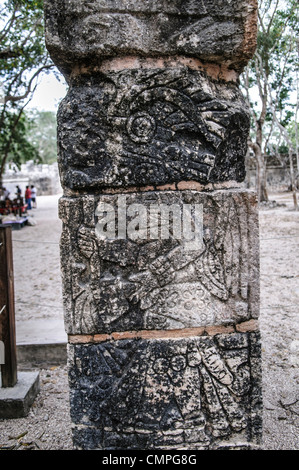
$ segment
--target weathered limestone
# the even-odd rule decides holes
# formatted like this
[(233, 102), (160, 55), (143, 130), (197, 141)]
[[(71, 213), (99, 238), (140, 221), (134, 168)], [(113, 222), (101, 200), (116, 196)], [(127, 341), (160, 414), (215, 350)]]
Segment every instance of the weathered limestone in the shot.
[(73, 71), (75, 62), (88, 66), (92, 63), (96, 64), (99, 58), (135, 55), (142, 57), (155, 57), (181, 55), (200, 59), (206, 62), (225, 64), (239, 70), (252, 55), (255, 49), (257, 25), (256, 20), (257, 0), (234, 2), (230, 0), (116, 0), (94, 0), (87, 2), (75, 0), (53, 0), (46, 2), (45, 12), (48, 48), (54, 60), (67, 74)]
[(69, 346), (72, 419), (75, 424), (74, 441), (78, 447), (108, 449), (148, 449), (152, 448), (183, 449), (250, 449), (249, 443), (258, 442), (260, 434), (260, 349), (259, 338), (256, 333), (235, 333), (210, 336), (164, 339), (146, 339), (126, 340), (93, 344), (78, 344)]
[(255, 194), (240, 187), (245, 175), (244, 160), (249, 129), (249, 113), (238, 87), (238, 75), (253, 53), (256, 39), (257, 1), (202, 0), (111, 1), (45, 0), (45, 13), (47, 46), (54, 61), (67, 78), (70, 88), (58, 112), (59, 168), (64, 191), (59, 210), (63, 225), (61, 256), (66, 330), (69, 336), (68, 354), (72, 419), (74, 424), (74, 443), (78, 449), (249, 449), (259, 446), (261, 438), (261, 372), (260, 368), (258, 214)]
[(58, 124), (59, 162), (63, 186), (76, 190), (153, 185), (158, 185), (189, 180), (195, 180), (202, 183), (232, 180), (242, 181), (245, 175), (244, 158), (246, 151), (250, 120), (244, 100), (235, 83), (214, 82), (203, 70), (191, 70), (184, 66), (174, 68), (125, 70), (94, 75), (81, 75), (71, 80), (71, 88), (59, 111)]
[[(222, 190), (209, 193), (190, 191), (154, 191), (119, 195), (84, 196), (77, 198), (62, 198), (60, 202), (60, 216), (64, 223), (62, 242), (62, 261), (67, 333), (72, 335), (109, 333), (120, 331), (155, 329), (174, 329), (238, 323), (257, 318), (259, 310), (258, 259), (258, 226), (255, 194), (237, 189), (233, 191)], [(198, 242), (185, 240), (181, 229), (178, 233), (173, 233), (173, 221), (169, 220), (168, 213), (172, 211), (181, 217), (184, 207), (195, 208), (196, 204), (203, 213), (201, 226), (191, 232), (200, 236)], [(102, 239), (97, 232), (97, 224), (103, 220), (102, 211), (111, 208), (116, 223), (120, 209), (126, 216), (125, 233), (117, 233), (117, 225), (112, 240)], [(138, 225), (138, 209), (144, 211), (144, 228)], [(133, 223), (131, 238), (128, 233)], [(155, 209), (159, 218), (153, 218)], [(163, 235), (157, 230), (164, 227)]]

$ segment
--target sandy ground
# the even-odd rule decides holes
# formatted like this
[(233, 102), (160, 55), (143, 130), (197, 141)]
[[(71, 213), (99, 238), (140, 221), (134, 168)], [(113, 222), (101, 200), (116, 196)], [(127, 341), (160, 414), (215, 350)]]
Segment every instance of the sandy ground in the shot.
[[(261, 268), (261, 306), (260, 325), (262, 336), (263, 364), (264, 428), (264, 440), (263, 449), (268, 450), (299, 450), (299, 328), (298, 324), (299, 302), (299, 267), (298, 263), (299, 243), (299, 212), (292, 211), (292, 201), (290, 193), (270, 194), (270, 199), (285, 205), (260, 210)], [(41, 342), (64, 341), (65, 335), (63, 324), (62, 300), (59, 261), (59, 243), (61, 224), (57, 216), (57, 204), (59, 196), (38, 197), (38, 208), (32, 211), (33, 218), (37, 221), (37, 225), (13, 231), (17, 344)], [(69, 415), (67, 372), (66, 367), (51, 367), (40, 371), (41, 390), (27, 418), (12, 420), (0, 420), (0, 449), (41, 449), (45, 450), (72, 449), (71, 426)]]
[(60, 195), (42, 196), (38, 198), (36, 209), (30, 211), (31, 218), (36, 222), (36, 226), (26, 226), (20, 230), (12, 232), (14, 256), (15, 295), (16, 315), (16, 332), (18, 344), (34, 344), (42, 342), (48, 343), (66, 340), (63, 323), (62, 296), (60, 271), (59, 244), (62, 224), (58, 217), (58, 202)]
[(290, 194), (271, 195), (271, 200), (275, 200), (279, 204), (286, 204), (286, 207), (260, 211), (261, 300), (260, 327), (262, 335), (264, 402), (264, 445), (265, 449), (299, 450), (299, 284), (299, 213), (292, 210), (293, 204)]

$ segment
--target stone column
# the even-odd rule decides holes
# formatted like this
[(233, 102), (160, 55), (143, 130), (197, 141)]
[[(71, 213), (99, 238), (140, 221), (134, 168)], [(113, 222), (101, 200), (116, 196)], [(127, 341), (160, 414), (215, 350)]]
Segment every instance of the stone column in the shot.
[(238, 87), (238, 76), (256, 49), (257, 1), (204, 0), (113, 0), (83, 2), (78, 0), (45, 0), (45, 14), (47, 47), (54, 61), (69, 82), (69, 90), (58, 111), (59, 166), (64, 195), (59, 203), (62, 222), (61, 255), (66, 329), (69, 337), (68, 354), (71, 409), (74, 443), (78, 449), (243, 449), (259, 447), (261, 438), (261, 357), (258, 321), (259, 307), (259, 265), (258, 218), (256, 194), (242, 187), (245, 174), (244, 161), (250, 122), (247, 106)]

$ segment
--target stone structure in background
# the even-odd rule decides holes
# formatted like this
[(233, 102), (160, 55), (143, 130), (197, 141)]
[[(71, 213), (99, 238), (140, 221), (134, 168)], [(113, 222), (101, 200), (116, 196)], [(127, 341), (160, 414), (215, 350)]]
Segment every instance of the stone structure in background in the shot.
[(61, 253), (66, 329), (69, 339), (68, 353), (72, 420), (75, 446), (80, 449), (245, 449), (258, 447), (261, 439), (261, 355), (258, 323), (259, 307), (259, 271), (258, 214), (255, 194), (242, 188), (250, 115), (238, 87), (238, 76), (256, 48), (257, 2), (221, 0), (89, 1), (46, 0), (45, 5), (46, 39), (51, 57), (69, 82), (69, 90), (58, 111), (59, 168), (64, 194), (60, 202), (60, 216), (63, 222)]
[[(290, 167), (290, 163), (288, 154), (280, 154), (278, 155), (265, 155), (267, 187), (270, 192), (278, 192), (291, 191)], [(250, 153), (247, 158), (246, 167), (246, 184), (248, 188), (256, 188), (256, 161), (253, 153)], [(295, 153), (293, 156), (293, 163), (294, 173), (298, 176), (297, 165), (297, 159)], [(299, 176), (296, 177), (297, 187), (299, 187)]]
[(7, 188), (10, 192), (11, 199), (15, 196), (16, 186), (17, 184), (21, 188), (23, 197), (27, 185), (33, 185), (36, 187), (38, 196), (58, 194), (62, 192), (59, 175), (57, 162), (52, 164), (35, 164), (32, 160), (25, 163), (18, 169), (15, 164), (7, 164), (3, 177), (3, 186)]

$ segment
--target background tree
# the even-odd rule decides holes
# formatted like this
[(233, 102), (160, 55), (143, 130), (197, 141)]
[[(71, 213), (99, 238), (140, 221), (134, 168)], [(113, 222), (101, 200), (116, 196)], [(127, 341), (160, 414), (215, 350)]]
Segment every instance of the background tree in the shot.
[(32, 97), (37, 84), (37, 79), (43, 73), (48, 72), (55, 67), (50, 59), (45, 46), (43, 20), (43, 0), (6, 0), (0, 2), (0, 81), (2, 85), (2, 95), (0, 109), (0, 181), (5, 168), (5, 164), (9, 158), (19, 158), (15, 156), (16, 142), (20, 143), (21, 135), (23, 140), (24, 159), (36, 157), (36, 151), (29, 152), (28, 141), (25, 142), (24, 129), (26, 118), (24, 118), (24, 109)]
[(276, 147), (276, 152), (282, 140), (287, 144), (291, 177), (291, 184), (294, 195), (294, 204), (297, 205), (296, 194), (295, 175), (293, 165), (293, 150), (288, 131), (295, 120), (296, 112), (296, 99), (292, 98), (296, 89), (298, 77), (295, 72), (298, 67), (298, 0), (259, 0), (259, 28), (257, 49), (253, 59), (246, 68), (242, 78), (242, 83), (251, 109), (252, 123), (249, 145), (254, 154), (256, 163), (256, 184), (259, 201), (268, 201), (266, 174), (266, 155)]
[(56, 119), (56, 114), (51, 111), (45, 111), (33, 110), (29, 113), (26, 113), (30, 119), (31, 124), (28, 128), (27, 135), (29, 140), (39, 156), (42, 162), (47, 164), (51, 164), (57, 161), (57, 142)]
[[(23, 112), (18, 114), (18, 121), (16, 126), (16, 114), (12, 113), (6, 112), (0, 139), (0, 153), (2, 157), (1, 165), (4, 165), (5, 162), (12, 161), (19, 167), (23, 163), (28, 160), (33, 160), (37, 162), (41, 162), (41, 157), (39, 154), (38, 150), (31, 141), (29, 136), (32, 128), (34, 125), (32, 120)], [(5, 171), (3, 167), (2, 172)]]

